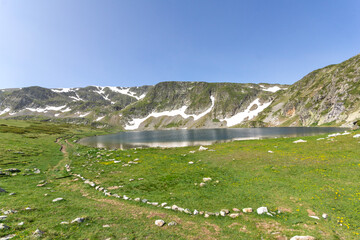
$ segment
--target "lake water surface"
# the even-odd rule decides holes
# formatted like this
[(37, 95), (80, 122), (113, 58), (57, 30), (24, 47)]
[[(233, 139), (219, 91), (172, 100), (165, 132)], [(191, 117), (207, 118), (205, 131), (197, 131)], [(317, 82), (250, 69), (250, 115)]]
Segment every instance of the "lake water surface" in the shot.
[(90, 137), (82, 139), (78, 142), (81, 144), (94, 147), (113, 149), (125, 149), (139, 147), (178, 147), (200, 145), (208, 145), (219, 142), (224, 142), (238, 140), (256, 139), (282, 137), (296, 137), (316, 135), (337, 132), (343, 132), (346, 128), (322, 127), (272, 127), (270, 128), (237, 128), (205, 129), (175, 130), (140, 131), (122, 132), (114, 134)]

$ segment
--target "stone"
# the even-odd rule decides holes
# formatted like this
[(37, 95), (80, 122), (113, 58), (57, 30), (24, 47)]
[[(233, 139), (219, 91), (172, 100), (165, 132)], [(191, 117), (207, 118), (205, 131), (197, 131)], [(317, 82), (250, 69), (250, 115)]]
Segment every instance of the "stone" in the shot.
[(273, 151), (269, 150), (268, 153), (273, 153)]
[(160, 219), (161, 220), (156, 220), (155, 222), (155, 226), (156, 225), (160, 227), (164, 226), (165, 225), (165, 221)]
[(152, 202), (153, 207), (154, 206), (158, 206), (160, 204), (157, 202)]
[(64, 221), (59, 224), (64, 225), (66, 225), (70, 223), (66, 221), (65, 221)]
[(171, 206), (165, 206), (164, 209), (171, 210)]
[(257, 209), (257, 213), (260, 215), (263, 214), (268, 213), (268, 211), (267, 207), (261, 207)]
[(129, 199), (130, 198), (125, 195), (123, 195), (123, 199), (126, 200), (127, 200)]
[(252, 213), (253, 211), (253, 209), (251, 208), (244, 208), (241, 210), (245, 213)]
[(38, 184), (37, 187), (44, 187), (47, 183), (46, 182), (44, 183)]
[(75, 219), (70, 222), (72, 223), (81, 223), (85, 221), (85, 218), (77, 217), (79, 218), (75, 218)]
[(223, 211), (227, 214), (229, 214), (231, 212), (227, 209), (221, 209), (221, 211)]
[(187, 163), (191, 164), (195, 163), (191, 161)]
[(141, 199), (139, 198), (135, 198), (134, 201), (139, 202), (140, 202)]
[(61, 198), (55, 198), (57, 199), (53, 199), (52, 202), (64, 201), (63, 200), (65, 199)]
[(199, 214), (198, 210), (195, 209), (193, 213), (194, 215), (198, 215)]
[(30, 211), (28, 210), (33, 210), (29, 207), (26, 207), (25, 210)]
[(7, 229), (11, 228), (10, 227), (2, 223), (0, 223), (0, 230)]
[(231, 209), (235, 212), (240, 212), (240, 209), (236, 208)]
[(172, 221), (168, 223), (168, 226), (173, 226), (177, 225), (177, 222), (173, 221)]
[(14, 213), (17, 213), (17, 211), (15, 210), (7, 210), (3, 212), (6, 216), (7, 215)]
[(143, 199), (142, 201), (143, 203), (147, 203), (149, 201), (147, 199)]
[(164, 203), (160, 203), (162, 204), (159, 206), (164, 207), (168, 204), (166, 202), (162, 202)]
[(0, 194), (2, 192), (7, 193), (5, 192), (7, 191), (2, 188), (0, 188)]
[(15, 234), (11, 234), (0, 238), (0, 240), (9, 240), (15, 237), (17, 235)]
[(295, 236), (290, 239), (291, 240), (315, 240), (315, 237), (309, 236)]
[(213, 180), (209, 177), (204, 177), (203, 180), (203, 182), (207, 182)]
[(22, 171), (16, 168), (11, 168), (4, 171), (6, 171), (10, 172), (11, 173), (15, 173), (20, 172)]
[(15, 195), (17, 194), (13, 192), (8, 194), (11, 195), (9, 196)]
[(40, 169), (36, 168), (35, 167), (33, 172), (36, 174), (40, 174), (41, 173)]
[(294, 143), (303, 143), (308, 141), (300, 139), (293, 142)]
[(8, 217), (6, 215), (2, 215), (1, 217), (0, 215), (0, 221), (3, 220), (4, 220)]
[(203, 151), (208, 150), (208, 148), (201, 146), (199, 147), (199, 151)]
[(207, 213), (205, 213), (204, 216), (205, 218), (209, 218), (210, 215)]
[(101, 226), (104, 228), (110, 228), (110, 225), (106, 225), (108, 224)]
[(320, 218), (316, 216), (308, 216), (311, 218), (319, 220)]
[(44, 232), (38, 229), (37, 229), (33, 232), (33, 236), (36, 237), (40, 237), (44, 235)]
[(192, 213), (187, 207), (185, 210), (184, 208), (184, 213), (188, 214), (192, 214)]
[(228, 215), (230, 218), (235, 218), (239, 217), (240, 214), (238, 213), (232, 213)]
[(328, 218), (328, 214), (324, 213), (322, 214), (322, 218), (327, 219)]
[(171, 209), (175, 211), (178, 210), (179, 207), (176, 205), (172, 205)]
[(226, 216), (226, 213), (224, 211), (220, 211), (220, 215), (222, 216)]
[(207, 184), (203, 182), (202, 182), (198, 185), (201, 187), (203, 187)]
[(16, 225), (20, 226), (23, 226), (24, 224), (24, 222), (21, 222)]

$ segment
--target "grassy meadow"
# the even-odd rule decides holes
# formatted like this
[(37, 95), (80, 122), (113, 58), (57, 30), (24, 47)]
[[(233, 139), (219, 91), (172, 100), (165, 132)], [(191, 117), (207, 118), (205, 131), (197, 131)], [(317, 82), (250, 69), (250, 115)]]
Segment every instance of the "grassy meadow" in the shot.
[[(296, 235), (310, 235), (318, 239), (360, 239), (360, 139), (352, 137), (360, 131), (354, 131), (347, 135), (328, 138), (326, 134), (322, 136), (300, 137), (308, 142), (293, 143), (297, 138), (285, 138), (231, 142), (212, 145), (205, 151), (198, 151), (199, 147), (192, 147), (161, 149), (152, 148), (146, 149), (108, 150), (78, 145), (75, 140), (85, 136), (113, 133), (116, 129), (98, 129), (85, 126), (9, 120), (0, 120), (0, 172), (10, 168), (16, 168), (22, 171), (8, 175), (0, 175), (0, 187), (8, 192), (0, 194), (0, 210), (5, 211), (10, 209), (16, 211), (0, 221), (11, 228), (0, 231), (0, 238), (15, 233), (14, 239), (30, 238), (36, 229), (43, 231), (42, 239), (279, 239), (288, 239)], [(133, 199), (138, 198), (160, 203), (166, 202), (170, 206), (175, 205), (187, 209), (216, 213), (223, 209), (229, 209), (232, 214), (234, 208), (253, 208), (254, 213), (242, 213), (236, 218), (217, 216), (190, 215), (139, 202), (106, 196), (65, 171), (64, 164), (70, 164), (72, 172), (78, 174), (109, 190), (112, 194), (125, 195)], [(176, 221), (178, 225), (158, 227), (154, 223), (158, 218), (167, 222)], [(265, 205), (274, 216), (256, 214), (256, 209)], [(85, 222), (77, 224), (59, 224), (64, 221), (70, 222), (77, 217), (85, 217)], [(203, 187), (199, 186), (205, 177), (212, 178)], [(36, 187), (43, 180), (47, 182), (46, 186)], [(65, 200), (57, 202), (51, 201), (59, 197)], [(34, 173), (34, 168), (40, 169), (41, 173)], [(321, 218), (323, 213), (329, 216), (325, 219)], [(320, 219), (308, 217), (316, 214)], [(64, 146), (60, 152), (60, 145)]]

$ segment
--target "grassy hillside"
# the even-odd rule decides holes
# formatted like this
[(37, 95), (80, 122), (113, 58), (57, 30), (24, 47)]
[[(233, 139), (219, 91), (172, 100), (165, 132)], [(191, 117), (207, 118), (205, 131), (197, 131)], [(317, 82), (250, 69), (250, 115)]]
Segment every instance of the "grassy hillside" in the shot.
[[(320, 137), (304, 137), (307, 142), (295, 144), (293, 138), (244, 141), (212, 145), (208, 151), (198, 151), (198, 147), (163, 149), (109, 150), (86, 147), (77, 144), (73, 141), (86, 135), (102, 134), (114, 130), (98, 130), (83, 126), (18, 121), (0, 120), (0, 167), (2, 173), (8, 173), (5, 169), (16, 168), (22, 172), (0, 176), (0, 187), (8, 192), (0, 194), (0, 210), (17, 210), (1, 221), (11, 229), (0, 230), (0, 237), (16, 233), (15, 239), (28, 238), (37, 229), (44, 231), (43, 239), (230, 239), (285, 239), (297, 235), (310, 235), (320, 239), (357, 239), (360, 232), (359, 197), (359, 139), (353, 137), (358, 131), (351, 134), (316, 140)], [(139, 202), (115, 198), (114, 194), (136, 198), (147, 199), (151, 202), (165, 203), (193, 210), (205, 211), (210, 215), (208, 219), (201, 215), (191, 215)], [(65, 171), (64, 164), (70, 164), (71, 171), (107, 189), (114, 196), (107, 196)], [(233, 207), (240, 209), (253, 207), (254, 213), (242, 213), (236, 218), (211, 215), (225, 208), (234, 213)], [(158, 227), (154, 223), (158, 218), (168, 222), (175, 221), (178, 225)], [(273, 216), (256, 214), (256, 208), (267, 206)], [(69, 222), (78, 217), (85, 217), (84, 223), (59, 224), (64, 221)], [(212, 178), (201, 188), (204, 177)], [(51, 202), (56, 198), (64, 198), (62, 202)], [(329, 214), (327, 219), (320, 218), (323, 213)], [(45, 186), (36, 187), (44, 181), (48, 182)], [(307, 215), (317, 215), (320, 219), (311, 218)], [(34, 168), (40, 169), (40, 173), (34, 172)]]

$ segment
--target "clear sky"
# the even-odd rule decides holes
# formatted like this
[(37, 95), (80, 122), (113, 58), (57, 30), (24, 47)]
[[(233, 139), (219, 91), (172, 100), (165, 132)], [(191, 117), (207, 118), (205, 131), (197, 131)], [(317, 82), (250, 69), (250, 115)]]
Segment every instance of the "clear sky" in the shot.
[(360, 53), (360, 0), (354, 0), (207, 0), (34, 0), (0, 0), (0, 88), (39, 86), (52, 88), (59, 87), (81, 87), (90, 85), (109, 86), (129, 86), (152, 85), (162, 81), (191, 81), (257, 83), (261, 82), (291, 84), (295, 82), (311, 71), (334, 63), (338, 63)]

